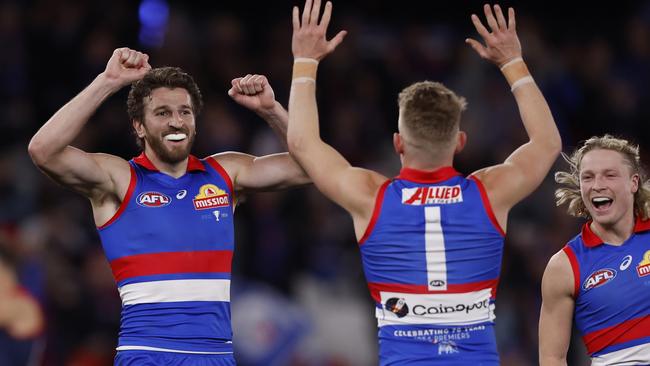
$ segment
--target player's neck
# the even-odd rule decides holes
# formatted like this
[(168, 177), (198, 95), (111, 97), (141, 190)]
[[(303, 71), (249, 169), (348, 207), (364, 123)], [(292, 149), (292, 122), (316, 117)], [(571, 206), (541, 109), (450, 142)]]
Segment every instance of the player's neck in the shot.
[(613, 245), (621, 245), (630, 238), (634, 231), (635, 222), (634, 215), (631, 213), (626, 215), (616, 222), (612, 224), (602, 224), (592, 221), (590, 225), (591, 230), (605, 243)]
[(405, 153), (401, 158), (402, 167), (407, 168), (424, 171), (434, 171), (440, 168), (454, 165), (453, 164), (453, 158), (436, 159), (434, 160), (430, 159), (419, 158), (415, 156), (407, 156)]
[(186, 173), (189, 157), (187, 157), (183, 160), (177, 163), (168, 163), (161, 160), (152, 150), (146, 149), (145, 153), (147, 157), (151, 162), (159, 171), (163, 173), (171, 176), (175, 178), (179, 178)]

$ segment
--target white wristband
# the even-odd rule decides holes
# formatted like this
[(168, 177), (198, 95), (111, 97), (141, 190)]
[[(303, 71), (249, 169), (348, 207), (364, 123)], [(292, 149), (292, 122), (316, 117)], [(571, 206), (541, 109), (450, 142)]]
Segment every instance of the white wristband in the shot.
[(309, 77), (299, 77), (292, 79), (292, 84), (297, 83), (314, 83), (317, 81), (313, 78)]
[(513, 59), (504, 64), (500, 67), (501, 72), (502, 71), (509, 66), (515, 63), (519, 62), (523, 62), (523, 61), (522, 57), (517, 57)]
[(532, 83), (534, 83), (534, 78), (533, 80), (532, 76), (528, 75), (529, 76), (525, 76), (515, 81), (511, 86), (511, 92), (514, 92), (516, 89), (525, 84)]
[(310, 58), (299, 57), (294, 59), (294, 63), (309, 63), (318, 64), (319, 62), (318, 60), (311, 58)]

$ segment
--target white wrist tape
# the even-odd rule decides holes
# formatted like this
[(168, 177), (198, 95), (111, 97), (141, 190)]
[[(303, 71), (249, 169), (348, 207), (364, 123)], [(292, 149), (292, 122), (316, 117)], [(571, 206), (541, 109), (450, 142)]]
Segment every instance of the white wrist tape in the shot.
[(299, 77), (292, 79), (292, 84), (297, 83), (314, 83), (317, 81), (313, 78), (309, 77)]
[(318, 64), (319, 62), (318, 60), (311, 58), (310, 58), (299, 57), (294, 59), (294, 63), (309, 63)]
[(523, 62), (523, 61), (522, 57), (517, 57), (513, 59), (504, 64), (500, 67), (501, 72), (502, 71), (509, 66), (518, 62)]
[(522, 85), (535, 82), (531, 75), (527, 75), (529, 76), (525, 76), (515, 81), (511, 86), (511, 92), (513, 92)]

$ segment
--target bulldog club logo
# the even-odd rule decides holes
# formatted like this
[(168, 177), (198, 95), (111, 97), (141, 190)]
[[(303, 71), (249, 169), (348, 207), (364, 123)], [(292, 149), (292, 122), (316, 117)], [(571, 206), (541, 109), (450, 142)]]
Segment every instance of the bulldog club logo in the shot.
[(147, 207), (162, 207), (166, 206), (171, 202), (171, 198), (164, 194), (158, 192), (148, 191), (149, 192), (144, 192), (137, 196), (137, 202), (140, 206)]
[(200, 187), (199, 192), (193, 200), (195, 210), (202, 210), (209, 209), (217, 207), (224, 207), (229, 205), (229, 198), (227, 193), (223, 190), (213, 184), (207, 184)]
[(601, 269), (594, 272), (587, 278), (583, 284), (583, 290), (587, 291), (594, 288), (599, 287), (607, 283), (612, 280), (616, 277), (616, 270), (605, 268), (607, 269)]
[(637, 273), (639, 277), (643, 277), (649, 275), (650, 275), (650, 250), (647, 250), (643, 256), (643, 260), (640, 262), (636, 268), (637, 269)]
[(390, 311), (395, 314), (400, 318), (406, 316), (409, 312), (409, 308), (405, 301), (405, 299), (401, 298), (391, 298), (386, 301), (385, 308), (386, 310)]

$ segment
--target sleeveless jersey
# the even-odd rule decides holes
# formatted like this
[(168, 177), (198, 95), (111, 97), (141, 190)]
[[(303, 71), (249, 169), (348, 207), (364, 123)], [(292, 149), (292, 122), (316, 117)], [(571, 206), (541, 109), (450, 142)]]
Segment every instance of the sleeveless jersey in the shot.
[(592, 358), (592, 365), (627, 365), (650, 364), (650, 221), (636, 220), (633, 236), (619, 246), (607, 245), (591, 231), (589, 223), (585, 224), (581, 233), (569, 242), (563, 249), (570, 261), (574, 275), (575, 323)]
[(119, 210), (107, 223), (98, 229), (104, 250), (113, 272), (122, 302), (121, 324), (117, 351), (140, 350), (216, 354), (232, 354), (232, 338), (230, 304), (231, 265), (234, 245), (233, 208), (233, 186), (225, 170), (211, 157), (201, 160), (190, 155), (186, 174), (177, 178), (159, 172), (143, 153), (129, 162), (131, 169), (131, 182)]
[(493, 325), (494, 298), (500, 272), (504, 239), (504, 233), (498, 224), (489, 204), (486, 193), (480, 181), (474, 177), (464, 178), (450, 166), (431, 172), (427, 172), (404, 168), (397, 177), (384, 183), (378, 194), (372, 218), (360, 244), (363, 266), (371, 295), (375, 301), (379, 330), (380, 364), (436, 365), (496, 365), (498, 361)]

